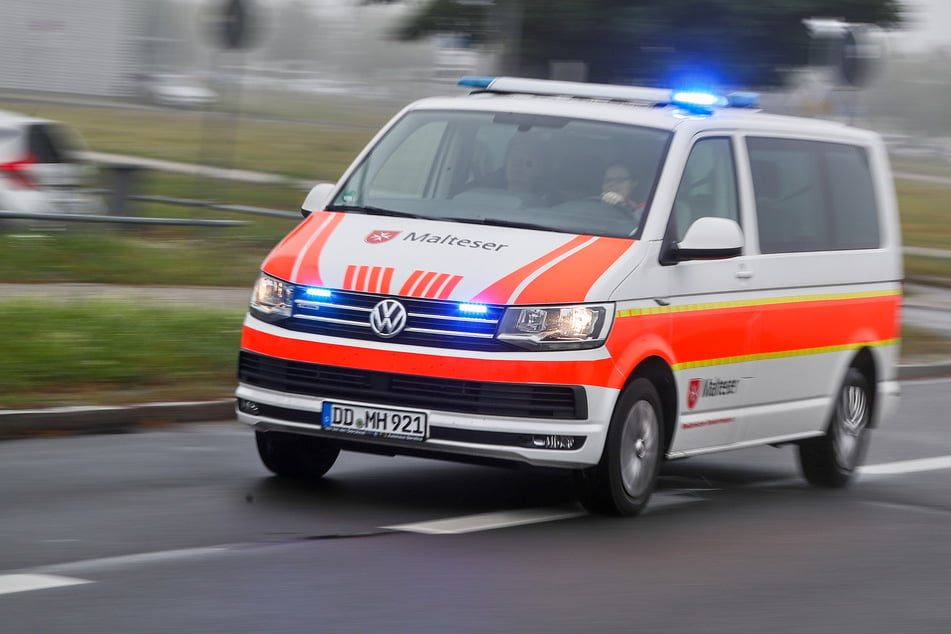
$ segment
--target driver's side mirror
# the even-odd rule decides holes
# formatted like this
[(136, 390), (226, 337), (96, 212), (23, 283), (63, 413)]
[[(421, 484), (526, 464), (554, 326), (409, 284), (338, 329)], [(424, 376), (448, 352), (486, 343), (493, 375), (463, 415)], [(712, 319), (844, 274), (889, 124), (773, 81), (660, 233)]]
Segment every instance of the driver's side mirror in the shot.
[(319, 183), (311, 189), (301, 206), (301, 214), (304, 218), (308, 216), (314, 211), (321, 211), (325, 209), (331, 200), (331, 197), (336, 187), (335, 183)]

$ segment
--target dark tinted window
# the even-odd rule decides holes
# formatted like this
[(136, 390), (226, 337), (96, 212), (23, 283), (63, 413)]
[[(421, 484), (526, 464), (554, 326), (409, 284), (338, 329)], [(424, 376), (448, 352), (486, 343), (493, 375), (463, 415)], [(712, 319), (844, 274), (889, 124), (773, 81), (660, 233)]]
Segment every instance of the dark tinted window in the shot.
[(747, 143), (749, 152), (757, 211), (761, 252), (769, 253), (876, 248), (880, 243), (877, 207), (870, 168), (865, 148), (842, 144), (774, 138), (748, 138)]
[(56, 126), (45, 124), (31, 125), (29, 132), (29, 141), (30, 151), (37, 163), (61, 163), (72, 162), (76, 160), (72, 154), (69, 136), (64, 130)]

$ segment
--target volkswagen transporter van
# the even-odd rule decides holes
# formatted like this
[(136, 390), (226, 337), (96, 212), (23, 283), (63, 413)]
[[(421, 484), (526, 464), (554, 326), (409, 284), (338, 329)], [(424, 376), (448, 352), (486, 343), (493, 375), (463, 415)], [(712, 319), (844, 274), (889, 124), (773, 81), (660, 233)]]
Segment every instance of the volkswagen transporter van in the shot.
[(633, 516), (647, 504), (663, 460), (759, 445), (796, 444), (803, 476), (818, 486), (841, 487), (853, 478), (866, 450), (870, 431), (894, 412), (900, 392), (896, 378), (902, 274), (896, 204), (886, 154), (878, 135), (832, 122), (771, 115), (757, 110), (748, 93), (722, 97), (640, 88), (501, 77), (465, 79), (470, 95), (422, 100), (407, 107), (382, 129), (335, 185), (318, 184), (302, 204), (306, 218), (263, 262), (242, 332), (237, 408), (239, 419), (254, 428), (261, 460), (277, 475), (318, 479), (331, 468), (340, 450), (570, 469), (582, 504), (594, 511)]

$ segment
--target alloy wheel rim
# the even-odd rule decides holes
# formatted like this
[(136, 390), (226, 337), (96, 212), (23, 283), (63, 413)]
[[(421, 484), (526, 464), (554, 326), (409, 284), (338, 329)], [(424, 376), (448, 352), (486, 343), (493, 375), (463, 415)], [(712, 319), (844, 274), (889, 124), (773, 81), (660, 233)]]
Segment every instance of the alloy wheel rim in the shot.
[(839, 465), (850, 469), (854, 467), (860, 445), (862, 435), (868, 422), (868, 398), (866, 392), (860, 385), (848, 385), (842, 392), (837, 406), (835, 430), (835, 444), (836, 458)]
[(620, 467), (622, 484), (627, 494), (632, 497), (639, 497), (647, 491), (658, 459), (658, 450), (659, 444), (658, 431), (659, 427), (656, 412), (649, 402), (642, 400), (634, 404), (625, 420), (621, 438)]

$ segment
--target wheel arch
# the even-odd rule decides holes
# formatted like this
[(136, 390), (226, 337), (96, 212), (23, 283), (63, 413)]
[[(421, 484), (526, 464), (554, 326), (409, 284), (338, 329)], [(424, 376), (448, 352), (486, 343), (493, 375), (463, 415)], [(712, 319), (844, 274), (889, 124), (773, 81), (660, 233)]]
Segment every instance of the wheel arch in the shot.
[(878, 374), (879, 374), (875, 356), (871, 348), (867, 347), (863, 347), (857, 351), (853, 357), (849, 367), (854, 367), (861, 372), (869, 384), (870, 420), (870, 427), (874, 428), (875, 418), (874, 414), (876, 406)]
[(644, 359), (636, 366), (628, 377), (627, 384), (639, 378), (645, 378), (653, 384), (659, 394), (663, 411), (664, 433), (664, 453), (668, 450), (671, 445), (678, 415), (677, 408), (677, 393), (676, 382), (670, 365), (662, 358), (658, 356), (652, 356)]

